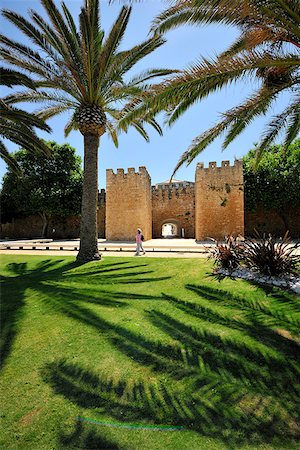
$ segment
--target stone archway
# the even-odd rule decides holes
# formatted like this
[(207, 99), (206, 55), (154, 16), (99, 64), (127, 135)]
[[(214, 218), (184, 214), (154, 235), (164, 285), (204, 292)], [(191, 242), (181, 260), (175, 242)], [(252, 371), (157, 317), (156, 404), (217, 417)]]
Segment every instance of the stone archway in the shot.
[(177, 238), (181, 237), (181, 230), (179, 222), (177, 220), (169, 219), (164, 221), (161, 225), (161, 236), (164, 238), (169, 238), (167, 239), (173, 238)]

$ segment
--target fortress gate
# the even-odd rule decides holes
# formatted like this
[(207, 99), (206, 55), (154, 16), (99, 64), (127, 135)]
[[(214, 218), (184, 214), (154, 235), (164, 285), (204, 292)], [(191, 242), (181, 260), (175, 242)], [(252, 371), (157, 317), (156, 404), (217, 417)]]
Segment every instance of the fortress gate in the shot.
[(179, 182), (170, 187), (166, 184), (151, 186), (151, 179), (145, 167), (140, 167), (137, 173), (134, 168), (129, 168), (126, 174), (123, 169), (117, 169), (116, 175), (110, 168), (106, 172), (107, 181), (106, 194), (101, 190), (101, 202), (99, 206), (98, 216), (101, 220), (100, 235), (104, 235), (104, 222), (106, 239), (111, 240), (134, 240), (137, 227), (142, 229), (146, 240), (162, 237), (162, 226), (167, 223), (176, 225), (178, 237), (194, 238), (198, 241), (209, 238), (222, 239), (228, 234), (239, 235), (244, 235), (244, 202), (242, 161), (236, 160), (232, 167), (228, 161), (222, 161), (221, 167), (217, 167), (216, 162), (210, 162), (208, 168), (204, 168), (203, 162), (197, 165), (195, 183)]

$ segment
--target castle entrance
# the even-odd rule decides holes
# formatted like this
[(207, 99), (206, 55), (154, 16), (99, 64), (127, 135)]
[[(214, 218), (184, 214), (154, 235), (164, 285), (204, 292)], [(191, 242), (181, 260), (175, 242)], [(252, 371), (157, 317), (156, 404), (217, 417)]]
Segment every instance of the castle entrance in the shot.
[(174, 223), (169, 222), (162, 224), (162, 229), (161, 234), (163, 238), (172, 238), (179, 237), (179, 234), (178, 225)]

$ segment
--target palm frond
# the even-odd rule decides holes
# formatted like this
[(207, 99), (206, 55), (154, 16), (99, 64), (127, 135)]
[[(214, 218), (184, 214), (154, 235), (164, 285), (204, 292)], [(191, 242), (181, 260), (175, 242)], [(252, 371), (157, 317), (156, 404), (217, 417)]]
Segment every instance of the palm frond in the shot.
[(164, 135), (163, 134), (162, 128), (160, 126), (157, 121), (153, 118), (152, 119), (148, 119), (147, 122), (149, 124), (157, 131), (160, 136)]
[(25, 102), (35, 103), (39, 102), (60, 103), (66, 106), (73, 107), (77, 104), (73, 100), (66, 96), (52, 91), (49, 92), (45, 91), (35, 91), (29, 90), (27, 91), (17, 92), (9, 95), (4, 98), (5, 103), (10, 104)]
[(149, 69), (151, 70), (144, 71), (130, 79), (127, 83), (127, 85), (136, 86), (134, 85), (139, 85), (150, 79), (158, 77), (164, 77), (177, 73), (177, 74), (182, 72), (182, 71), (174, 69)]
[(2, 67), (0, 67), (0, 77), (1, 85), (5, 85), (6, 86), (11, 87), (15, 85), (20, 85), (28, 87), (35, 90), (35, 86), (33, 80), (32, 80), (27, 76), (17, 71)]
[(14, 123), (1, 119), (1, 126), (0, 135), (5, 138), (27, 150), (33, 153), (40, 152), (45, 155), (49, 154), (49, 149), (44, 142), (40, 140), (34, 131), (30, 128), (23, 125), (19, 123)]
[(140, 121), (132, 121), (132, 122), (131, 126), (136, 129), (141, 136), (148, 142), (150, 141), (148, 133), (147, 133), (142, 124)]
[(220, 135), (224, 132), (231, 122), (233, 117), (225, 117), (224, 119), (202, 134), (194, 139), (191, 144), (187, 151), (182, 154), (176, 166), (175, 167), (171, 177), (172, 178), (181, 166), (185, 163), (188, 165), (210, 144)]
[(56, 105), (51, 107), (40, 109), (42, 110), (35, 111), (35, 115), (39, 118), (43, 120), (47, 120), (64, 112), (70, 109), (70, 107), (69, 106), (61, 105)]
[(114, 53), (118, 47), (121, 41), (126, 29), (129, 19), (131, 12), (131, 7), (125, 7), (123, 6), (118, 17), (113, 26), (108, 36), (105, 40), (99, 57), (99, 66), (98, 79), (103, 77), (112, 58)]
[(300, 128), (300, 100), (298, 97), (297, 102), (296, 102), (292, 105), (291, 110), (289, 116), (289, 120), (287, 129), (283, 145), (285, 150), (291, 144), (294, 139), (296, 139), (299, 134)]
[(20, 176), (22, 175), (22, 171), (18, 163), (15, 159), (13, 155), (11, 155), (7, 149), (2, 141), (0, 139), (0, 156), (8, 166), (16, 175)]
[(25, 46), (6, 37), (0, 34), (0, 43), (10, 50), (10, 52), (13, 52), (13, 55), (18, 58), (25, 58), (24, 61), (25, 62), (39, 68), (44, 73), (51, 73), (52, 75), (59, 76), (61, 71), (58, 71), (56, 66), (49, 62), (43, 57), (41, 56), (39, 52), (34, 51), (29, 47)]
[[(67, 56), (72, 55), (72, 51), (74, 50), (74, 46), (75, 42), (72, 38), (74, 37), (70, 32), (65, 22), (63, 17), (56, 6), (54, 0), (41, 0), (41, 2), (44, 7), (56, 33), (51, 35), (52, 37), (56, 36), (56, 39), (59, 38), (63, 51), (62, 55)], [(32, 16), (34, 18), (38, 18), (38, 22), (46, 25), (42, 18), (35, 13), (33, 13)], [(47, 25), (47, 32), (48, 34), (51, 28)]]
[(39, 47), (54, 60), (57, 60), (57, 54), (54, 50), (59, 50), (59, 45), (60, 45), (59, 41), (53, 41), (52, 38), (49, 44), (49, 35), (45, 40), (45, 35), (42, 33), (35, 27), (24, 17), (12, 11), (10, 11), (5, 9), (2, 11), (2, 15), (17, 27), (21, 31), (28, 37), (33, 41), (33, 43)]
[(73, 114), (65, 126), (64, 131), (64, 132), (65, 137), (69, 137), (68, 136), (72, 130), (78, 130), (78, 126), (74, 118), (74, 116)]
[(284, 128), (288, 125), (287, 132), (285, 140), (285, 147), (289, 145), (293, 139), (299, 132), (300, 126), (299, 119), (300, 111), (299, 94), (295, 101), (290, 104), (286, 109), (279, 114), (275, 115), (271, 121), (267, 126), (264, 131), (262, 138), (259, 143), (256, 147), (256, 164), (260, 160), (263, 150), (274, 142), (275, 139), (282, 130)]
[[(136, 63), (162, 45), (165, 41), (159, 37), (155, 37), (157, 38), (152, 38), (141, 44), (132, 48), (132, 49), (118, 53), (112, 56), (110, 63), (105, 73), (99, 73), (102, 78), (102, 92), (107, 92), (114, 83), (118, 82), (122, 79), (123, 75), (129, 71)], [(166, 75), (168, 71), (161, 71), (161, 73), (159, 68), (156, 75), (160, 77)], [(152, 78), (150, 72), (148, 72), (148, 78), (146, 72), (143, 72), (146, 80)], [(170, 73), (174, 73), (176, 71), (170, 71)], [(139, 82), (137, 78), (136, 84)], [(133, 84), (132, 79), (130, 84)], [(141, 78), (144, 76), (141, 74)]]
[(34, 115), (8, 105), (1, 100), (0, 105), (0, 124), (2, 120), (10, 121), (16, 123), (20, 122), (23, 126), (30, 127), (37, 127), (45, 131), (51, 131), (50, 127), (40, 118)]
[(116, 148), (118, 148), (119, 144), (118, 139), (118, 135), (117, 130), (113, 123), (111, 121), (107, 121), (107, 123), (106, 125), (108, 133), (112, 140)]
[(272, 103), (276, 101), (278, 94), (290, 86), (289, 82), (276, 87), (270, 88), (263, 86), (256, 95), (252, 95), (248, 100), (241, 105), (230, 110), (223, 114), (227, 117), (232, 117), (232, 123), (223, 143), (222, 148), (224, 149), (259, 115), (265, 114)]
[(145, 94), (142, 101), (138, 99), (130, 105), (127, 106), (127, 115), (122, 119), (124, 122), (133, 119), (145, 117), (149, 111), (154, 115), (163, 110), (167, 110), (170, 118), (170, 123), (174, 122), (189, 106), (189, 98), (191, 104), (204, 98), (210, 94), (220, 90), (225, 86), (240, 79), (251, 76), (255, 77), (257, 67), (265, 68), (272, 67), (298, 67), (300, 64), (300, 59), (298, 55), (290, 54), (280, 57), (256, 51), (250, 53), (227, 58), (215, 59), (208, 60), (203, 58), (191, 68), (183, 73), (172, 78), (158, 85), (153, 86), (151, 91)]

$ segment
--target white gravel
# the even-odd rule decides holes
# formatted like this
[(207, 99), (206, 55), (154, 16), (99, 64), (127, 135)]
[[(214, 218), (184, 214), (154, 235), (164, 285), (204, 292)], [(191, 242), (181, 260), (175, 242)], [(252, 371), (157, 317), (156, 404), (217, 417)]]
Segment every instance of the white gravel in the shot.
[(295, 276), (291, 275), (283, 277), (266, 276), (253, 272), (248, 269), (244, 268), (238, 268), (230, 272), (228, 269), (220, 268), (217, 272), (222, 275), (229, 276), (236, 278), (240, 278), (251, 281), (252, 280), (262, 284), (270, 285), (290, 290), (299, 295), (300, 295), (300, 277)]

